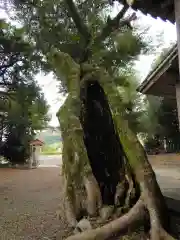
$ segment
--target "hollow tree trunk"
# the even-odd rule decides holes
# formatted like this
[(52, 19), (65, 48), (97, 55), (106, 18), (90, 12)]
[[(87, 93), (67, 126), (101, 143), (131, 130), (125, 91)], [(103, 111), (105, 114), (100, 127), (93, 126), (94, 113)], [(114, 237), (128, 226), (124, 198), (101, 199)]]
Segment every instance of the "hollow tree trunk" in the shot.
[[(79, 87), (77, 80), (79, 76), (79, 67), (77, 67), (75, 82), (77, 89), (72, 88), (67, 100), (64, 113), (72, 117), (62, 122), (64, 130), (64, 137), (69, 149), (69, 156), (66, 162), (65, 158), (63, 164), (65, 165), (66, 179), (68, 181), (67, 186), (67, 194), (74, 196), (76, 199), (81, 195), (75, 192), (78, 187), (78, 178), (85, 186), (89, 201), (96, 202), (91, 198), (87, 187), (90, 179), (89, 176), (92, 176), (94, 180), (99, 186), (103, 205), (114, 205), (117, 187), (118, 183), (125, 179), (124, 157), (127, 159), (132, 177), (134, 174), (134, 181), (138, 182), (141, 192), (141, 198), (124, 219), (134, 219), (134, 213), (133, 209), (137, 209), (147, 207), (149, 213), (151, 226), (151, 240), (165, 238), (165, 233), (163, 228), (167, 229), (168, 221), (165, 203), (151, 166), (148, 161), (146, 154), (136, 135), (130, 129), (127, 122), (123, 119), (121, 105), (119, 95), (116, 87), (111, 80), (110, 76), (102, 70), (87, 69), (88, 74), (82, 79)], [(106, 231), (105, 235), (101, 232), (102, 239), (107, 239), (106, 235), (110, 237), (113, 233), (110, 223), (109, 228), (104, 227), (102, 231)], [(87, 239), (98, 239), (92, 231), (92, 236), (96, 237)], [(114, 231), (118, 233), (117, 225), (115, 224)], [(132, 221), (125, 221), (127, 226)], [(81, 91), (79, 100), (79, 91), (78, 86)], [(79, 116), (79, 108), (81, 108), (81, 113)], [(94, 199), (99, 198), (97, 194)], [(83, 106), (80, 107), (79, 101)], [(74, 204), (73, 209), (77, 208)], [(85, 170), (88, 166), (88, 171)], [(121, 223), (120, 218), (118, 223)]]
[(94, 175), (99, 185), (102, 197), (102, 201), (104, 205), (114, 205), (114, 201), (115, 197), (117, 184), (122, 181), (123, 181), (125, 172), (124, 173), (123, 155), (123, 151), (120, 143), (119, 138), (115, 130), (111, 114), (108, 103), (102, 90), (97, 82), (93, 83), (88, 83), (81, 92), (81, 99), (83, 106), (81, 113), (81, 121), (84, 132), (84, 140), (91, 167)]
[[(94, 175), (100, 185), (103, 201), (103, 203), (112, 204), (113, 202), (113, 198), (118, 181), (118, 172), (115, 166), (117, 166), (120, 170), (122, 167), (122, 158), (119, 162), (119, 158), (125, 153), (129, 164), (141, 189), (143, 196), (143, 201), (149, 212), (151, 227), (151, 239), (160, 239), (163, 231), (161, 228), (168, 229), (169, 219), (167, 215), (167, 211), (164, 199), (157, 183), (155, 175), (149, 162), (146, 154), (136, 135), (129, 129), (128, 123), (124, 120), (120, 114), (117, 98), (117, 93), (111, 81), (107, 78), (99, 81), (100, 85), (97, 81), (88, 82), (89, 85), (86, 90), (86, 96), (83, 100), (85, 111), (84, 115), (81, 119), (85, 135), (84, 139), (88, 155)], [(108, 186), (105, 191), (104, 185)], [(109, 109), (110, 105), (111, 112)]]

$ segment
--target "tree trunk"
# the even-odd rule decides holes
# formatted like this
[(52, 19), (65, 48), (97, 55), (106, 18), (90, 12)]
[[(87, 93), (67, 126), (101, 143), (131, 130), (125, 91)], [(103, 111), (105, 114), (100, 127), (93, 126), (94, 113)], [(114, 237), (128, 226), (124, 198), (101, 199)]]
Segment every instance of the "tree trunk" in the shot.
[[(149, 212), (151, 227), (151, 239), (161, 239), (162, 228), (168, 231), (169, 220), (164, 199), (157, 183), (155, 175), (149, 162), (146, 154), (142, 146), (137, 138), (129, 128), (127, 122), (123, 120), (121, 116), (115, 114), (118, 107), (114, 99), (112, 88), (108, 89), (108, 84), (100, 84), (96, 81), (88, 82), (88, 85), (81, 92), (81, 98), (83, 102), (83, 117), (81, 114), (81, 121), (85, 135), (84, 139), (88, 155), (91, 165), (93, 173), (99, 184), (101, 192), (103, 204), (112, 205), (114, 204), (117, 183), (124, 179), (120, 179), (120, 173), (122, 174), (124, 170), (123, 157), (126, 154), (130, 167), (133, 171), (136, 180), (139, 184), (145, 205)], [(83, 97), (83, 93), (87, 93)], [(107, 93), (111, 90), (110, 94)]]
[[(89, 202), (88, 206), (95, 206), (99, 199), (102, 198), (102, 205), (118, 207), (115, 200), (120, 197), (122, 201), (132, 208), (127, 214), (111, 223), (107, 224), (103, 227), (92, 230), (88, 232), (68, 239), (74, 240), (77, 239), (112, 239), (111, 237), (115, 235), (120, 234), (137, 220), (145, 215), (145, 208), (148, 210), (151, 230), (151, 239), (169, 239), (169, 235), (165, 233), (168, 229), (168, 217), (165, 202), (159, 187), (157, 183), (156, 178), (145, 152), (136, 135), (130, 130), (127, 122), (123, 119), (120, 107), (120, 99), (117, 90), (110, 79), (104, 75), (99, 77), (97, 82), (94, 77), (94, 79), (82, 82), (80, 94), (81, 106), (80, 122), (83, 132), (79, 133), (71, 138), (69, 147), (78, 154), (79, 144), (81, 149), (79, 154), (84, 158), (79, 158), (79, 162), (86, 160), (85, 162), (89, 161), (91, 170), (85, 177), (82, 184), (85, 186), (87, 199)], [(92, 188), (100, 190), (100, 196), (96, 193), (92, 195)], [(81, 172), (83, 166), (86, 166), (80, 163), (81, 168), (75, 167)], [(76, 162), (74, 159), (69, 167)], [(93, 182), (89, 179), (94, 178)], [(119, 189), (119, 184), (122, 184)], [(113, 216), (113, 211), (110, 215)], [(75, 134), (76, 130), (72, 132)], [(75, 195), (79, 195), (77, 192)]]
[(103, 205), (114, 205), (117, 184), (123, 180), (124, 180), (125, 173), (124, 170), (123, 158), (124, 156), (121, 144), (120, 143), (119, 138), (115, 130), (111, 114), (108, 103), (102, 90), (97, 82), (93, 83), (89, 83), (81, 92), (81, 99), (83, 107), (81, 113), (81, 121), (84, 132), (84, 140), (92, 171), (99, 185), (101, 193)]

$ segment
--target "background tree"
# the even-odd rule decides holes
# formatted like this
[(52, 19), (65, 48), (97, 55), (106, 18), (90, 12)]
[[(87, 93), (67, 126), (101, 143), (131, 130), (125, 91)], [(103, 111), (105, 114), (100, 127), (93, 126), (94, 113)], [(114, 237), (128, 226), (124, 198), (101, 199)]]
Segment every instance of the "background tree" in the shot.
[(127, 75), (124, 81), (121, 82), (121, 87), (119, 82), (118, 85), (118, 89), (122, 98), (121, 103), (121, 104), (124, 108), (124, 118), (129, 121), (128, 122), (131, 128), (137, 134), (143, 134), (147, 133), (149, 126), (147, 125), (149, 120), (148, 116), (147, 115), (147, 107), (143, 105), (147, 104), (146, 103), (145, 100), (140, 93), (137, 92), (137, 88), (139, 84), (138, 77), (137, 79), (136, 74), (134, 71), (134, 73)]
[[(148, 150), (153, 151), (153, 149), (158, 152), (158, 148), (160, 150), (164, 149), (166, 151), (171, 152), (175, 151), (173, 152), (179, 151), (180, 144), (179, 143), (179, 139), (180, 135), (178, 123), (178, 118), (176, 102), (174, 100), (162, 97), (160, 98), (152, 96), (147, 97), (149, 109), (150, 108), (151, 108), (150, 112), (152, 113), (150, 117), (148, 118), (151, 120), (153, 115), (156, 119), (154, 123), (153, 122), (154, 129), (151, 129), (151, 134), (147, 134), (147, 138), (145, 143), (147, 147)], [(163, 49), (162, 54), (156, 59), (152, 65), (152, 72), (162, 61), (162, 60), (166, 58), (169, 54), (169, 52), (173, 46), (171, 43), (171, 47)]]
[(29, 143), (34, 138), (36, 130), (41, 130), (46, 127), (49, 120), (48, 115), (48, 107), (43, 95), (35, 82), (28, 83), (30, 84), (19, 83), (15, 90), (13, 100), (11, 100), (11, 107), (8, 112), (8, 115), (6, 119), (5, 139), (5, 143), (3, 149), (3, 156), (7, 159), (12, 163), (24, 163), (29, 156), (30, 152)]
[(41, 60), (35, 52), (33, 46), (26, 42), (23, 28), (15, 28), (2, 19), (0, 22), (1, 27), (0, 46), (0, 83), (2, 91), (1, 92), (1, 110), (2, 114), (1, 129), (1, 152), (5, 158), (14, 163), (24, 162), (29, 155), (29, 142), (35, 135), (35, 130), (39, 130), (45, 127), (47, 122), (49, 119), (47, 114), (48, 110), (48, 106), (40, 89), (33, 78), (34, 74), (37, 73), (38, 65), (37, 59)]

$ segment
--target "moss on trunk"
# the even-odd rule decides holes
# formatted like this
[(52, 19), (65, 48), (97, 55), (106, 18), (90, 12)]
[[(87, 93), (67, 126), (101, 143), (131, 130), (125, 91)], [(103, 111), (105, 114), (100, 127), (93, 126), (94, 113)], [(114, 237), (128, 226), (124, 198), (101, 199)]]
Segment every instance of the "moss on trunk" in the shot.
[[(58, 114), (62, 131), (63, 143), (63, 169), (66, 182), (65, 187), (65, 193), (68, 204), (66, 210), (71, 218), (70, 222), (75, 226), (77, 219), (77, 214), (81, 209), (85, 207), (90, 215), (98, 214), (103, 205), (115, 205), (115, 198), (117, 194), (118, 184), (126, 180), (132, 188), (126, 197), (129, 197), (135, 188), (137, 194), (140, 189), (141, 195), (140, 200), (136, 201), (139, 194), (135, 195), (135, 200), (132, 208), (123, 219), (117, 219), (117, 221), (98, 230), (91, 231), (87, 236), (83, 235), (73, 239), (95, 239), (99, 236), (103, 239), (108, 239), (115, 233), (120, 232), (130, 224), (134, 222), (136, 218), (140, 217), (138, 211), (144, 211), (144, 208), (148, 209), (151, 228), (151, 239), (169, 239), (169, 235), (164, 231), (168, 225), (168, 218), (165, 203), (154, 173), (144, 150), (137, 137), (128, 126), (128, 122), (123, 119), (123, 113), (121, 107), (121, 98), (118, 91), (111, 78), (105, 70), (89, 64), (83, 64), (79, 67), (68, 55), (60, 53), (61, 67), (65, 66), (68, 82), (68, 88), (69, 94), (64, 104)], [(87, 203), (83, 206), (83, 198), (84, 196)], [(118, 224), (123, 223), (123, 228)], [(56, 64), (57, 69), (59, 64)]]

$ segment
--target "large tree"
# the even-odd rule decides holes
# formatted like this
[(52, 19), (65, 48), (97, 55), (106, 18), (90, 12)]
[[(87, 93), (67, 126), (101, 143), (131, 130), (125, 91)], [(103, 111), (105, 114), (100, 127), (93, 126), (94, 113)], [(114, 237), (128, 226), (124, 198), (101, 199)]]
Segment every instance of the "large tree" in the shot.
[(132, 62), (141, 51), (143, 45), (142, 36), (135, 34), (130, 23), (136, 15), (127, 16), (128, 4), (124, 6), (112, 20), (108, 13), (110, 8), (108, 1), (88, 1), (56, 0), (52, 1), (44, 0), (42, 1), (16, 1), (17, 10), (16, 17), (20, 19), (29, 37), (36, 45), (37, 51), (44, 56), (45, 62), (41, 65), (47, 70), (53, 70), (64, 88), (68, 92), (68, 96), (58, 115), (61, 124), (63, 143), (63, 171), (65, 179), (65, 199), (67, 214), (70, 223), (75, 226), (83, 208), (83, 195), (87, 201), (86, 209), (88, 214), (92, 215), (100, 213), (105, 206), (117, 214), (123, 204), (127, 205), (122, 210), (128, 212), (123, 216), (101, 227), (71, 237), (68, 239), (111, 239), (115, 236), (120, 235), (133, 223), (146, 215), (150, 219), (151, 239), (171, 239), (165, 230), (168, 230), (166, 208), (162, 194), (156, 181), (155, 175), (149, 163), (145, 152), (136, 135), (130, 128), (126, 120), (124, 120), (125, 113), (121, 103), (121, 95), (118, 89), (118, 84), (125, 72), (128, 73)]
[(35, 130), (41, 130), (46, 127), (49, 119), (48, 114), (48, 106), (40, 89), (35, 81), (28, 84), (21, 83), (17, 83), (16, 89), (14, 91), (13, 99), (11, 99), (11, 106), (8, 110), (6, 119), (5, 124), (5, 129), (4, 134), (5, 142), (2, 151), (5, 158), (14, 164), (19, 163), (24, 163), (28, 158), (30, 153), (30, 149), (29, 145), (31, 140), (35, 137)]
[[(5, 119), (5, 115), (7, 115), (7, 112), (10, 107), (10, 100), (13, 96), (13, 92), (16, 88), (17, 84), (21, 81), (25, 81), (35, 73), (37, 69), (34, 61), (36, 57), (35, 58), (35, 53), (32, 46), (28, 42), (24, 40), (24, 33), (22, 28), (17, 28), (8, 23), (4, 19), (0, 19), (0, 85), (1, 89), (0, 94), (0, 110), (2, 114), (2, 124)], [(3, 131), (3, 124), (1, 128)]]
[[(23, 162), (29, 157), (29, 143), (34, 136), (34, 130), (40, 130), (45, 127), (48, 120), (48, 106), (40, 89), (34, 80), (34, 76), (36, 73), (41, 59), (35, 51), (33, 45), (25, 39), (23, 28), (17, 28), (8, 23), (4, 20), (0, 20), (1, 31), (0, 42), (0, 85), (2, 90), (1, 93), (0, 104), (1, 115), (1, 154), (3, 154), (5, 158), (14, 163)], [(3, 137), (5, 141), (2, 141)]]

